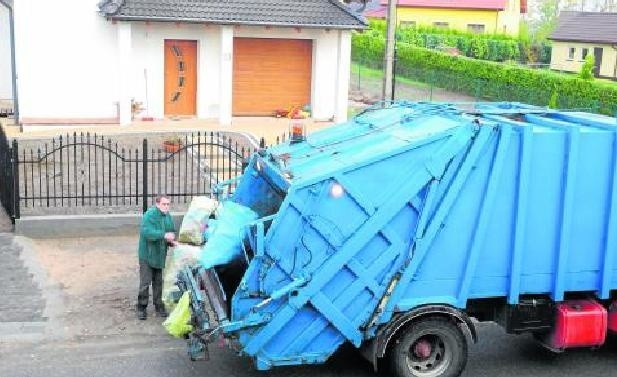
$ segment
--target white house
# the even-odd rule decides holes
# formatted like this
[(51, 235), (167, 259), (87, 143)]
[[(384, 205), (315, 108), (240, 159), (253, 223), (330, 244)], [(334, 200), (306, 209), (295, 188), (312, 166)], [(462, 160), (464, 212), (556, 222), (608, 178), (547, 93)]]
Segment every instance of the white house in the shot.
[(275, 109), (309, 105), (314, 119), (346, 120), (352, 30), (366, 28), (366, 22), (337, 0), (277, 0), (263, 1), (241, 0), (20, 0), (14, 2), (15, 35), (19, 120), (22, 124), (130, 123), (137, 103), (146, 108), (137, 116), (159, 119), (180, 116), (217, 119), (223, 125), (229, 124), (233, 116), (272, 115)]

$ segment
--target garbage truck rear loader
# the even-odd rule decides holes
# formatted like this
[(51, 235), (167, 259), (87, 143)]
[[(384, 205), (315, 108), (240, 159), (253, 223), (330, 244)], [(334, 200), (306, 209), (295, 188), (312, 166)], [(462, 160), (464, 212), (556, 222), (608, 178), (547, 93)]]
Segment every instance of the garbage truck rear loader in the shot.
[[(547, 348), (560, 351), (572, 347), (602, 346), (609, 331), (617, 330), (617, 310), (612, 302), (617, 284), (617, 127), (615, 119), (592, 114), (559, 112), (515, 103), (476, 104), (470, 111), (452, 105), (424, 103), (397, 103), (388, 108), (369, 111), (340, 126), (313, 133), (304, 141), (275, 146), (254, 155), (230, 200), (254, 210), (260, 219), (248, 225), (241, 258), (232, 266), (186, 270), (182, 282), (191, 293), (195, 330), (189, 340), (194, 356), (215, 338), (222, 335), (242, 354), (251, 357), (260, 371), (283, 365), (324, 363), (344, 342), (353, 344), (376, 366), (387, 359), (397, 376), (458, 376), (467, 362), (468, 343), (477, 339), (473, 318), (500, 323), (508, 333), (531, 333)], [(224, 268), (235, 270), (240, 279), (226, 279)]]

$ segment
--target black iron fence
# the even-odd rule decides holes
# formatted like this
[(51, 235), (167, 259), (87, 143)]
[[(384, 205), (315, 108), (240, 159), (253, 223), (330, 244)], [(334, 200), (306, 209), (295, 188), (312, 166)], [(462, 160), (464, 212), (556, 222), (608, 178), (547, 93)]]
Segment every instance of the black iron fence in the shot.
[(0, 127), (0, 203), (10, 217), (15, 218), (15, 213), (19, 213), (16, 197), (16, 178), (13, 172), (17, 171), (15, 162), (16, 157), (7, 137), (2, 127)]
[(160, 141), (153, 141), (146, 138), (129, 142), (123, 139), (115, 140), (102, 136), (85, 133), (62, 136), (37, 145), (21, 145), (15, 140), (10, 146), (3, 133), (0, 148), (0, 169), (4, 182), (13, 182), (8, 185), (2, 184), (2, 204), (13, 219), (18, 218), (25, 211), (39, 214), (47, 209), (72, 209), (76, 213), (119, 213), (146, 210), (158, 194), (166, 194), (176, 203), (188, 203), (193, 196), (212, 195), (214, 186), (241, 174), (244, 165), (256, 146), (244, 140), (234, 140), (229, 135), (211, 132), (203, 134), (199, 132)]

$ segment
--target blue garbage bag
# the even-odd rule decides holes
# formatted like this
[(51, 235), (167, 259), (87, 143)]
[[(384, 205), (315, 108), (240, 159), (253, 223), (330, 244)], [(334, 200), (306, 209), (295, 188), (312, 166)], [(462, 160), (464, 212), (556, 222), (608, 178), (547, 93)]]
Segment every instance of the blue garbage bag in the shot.
[(257, 214), (249, 208), (230, 201), (222, 202), (222, 204), (218, 211), (219, 215), (212, 229), (208, 228), (207, 235), (208, 242), (202, 247), (199, 262), (203, 268), (207, 268), (227, 264), (242, 256), (242, 243), (245, 233), (245, 229), (248, 224), (258, 218)]
[(203, 234), (203, 239), (206, 241), (208, 241), (212, 236), (217, 225), (218, 221), (219, 220), (214, 219), (210, 219), (208, 222), (207, 227), (204, 233)]

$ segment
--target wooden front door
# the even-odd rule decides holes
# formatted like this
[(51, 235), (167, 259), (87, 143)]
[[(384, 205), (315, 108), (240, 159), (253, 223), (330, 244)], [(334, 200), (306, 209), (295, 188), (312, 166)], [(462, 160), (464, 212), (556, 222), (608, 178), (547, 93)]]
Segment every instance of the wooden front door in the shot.
[(185, 40), (165, 40), (164, 44), (165, 54), (165, 60), (164, 79), (165, 85), (164, 92), (165, 100), (164, 111), (165, 115), (196, 115), (196, 98), (197, 76), (197, 42)]
[(239, 116), (256, 115), (273, 115), (275, 110), (310, 104), (311, 92), (312, 58), (312, 40), (278, 39), (234, 38), (233, 88), (233, 115)]

